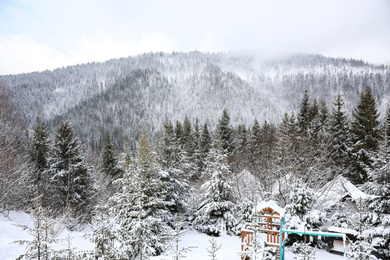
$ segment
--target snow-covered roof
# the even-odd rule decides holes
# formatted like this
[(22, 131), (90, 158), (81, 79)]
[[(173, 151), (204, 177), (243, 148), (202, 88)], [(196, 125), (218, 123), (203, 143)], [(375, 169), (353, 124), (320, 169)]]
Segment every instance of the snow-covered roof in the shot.
[(266, 208), (271, 208), (275, 211), (279, 213), (281, 217), (284, 217), (285, 213), (285, 208), (280, 208), (282, 207), (278, 206), (276, 202), (272, 200), (269, 201), (262, 201), (257, 203), (255, 210), (254, 208), (253, 211), (255, 211), (256, 208), (256, 210), (258, 212), (263, 209)]
[(358, 234), (358, 232), (356, 230), (344, 228), (334, 226), (330, 226), (328, 229), (329, 232), (341, 233), (346, 234), (351, 234), (357, 236)]
[(353, 200), (357, 200), (361, 198), (366, 199), (370, 196), (363, 192), (344, 177), (340, 175), (338, 176), (330, 182), (325, 185), (319, 190), (317, 191), (318, 197), (315, 208), (321, 209), (325, 209), (329, 208), (337, 203), (344, 197), (347, 195), (351, 196)]

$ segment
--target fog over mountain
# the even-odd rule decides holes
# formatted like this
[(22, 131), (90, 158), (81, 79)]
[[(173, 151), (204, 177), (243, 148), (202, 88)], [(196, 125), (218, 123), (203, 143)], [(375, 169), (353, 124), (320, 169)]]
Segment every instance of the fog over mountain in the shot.
[(159, 130), (166, 116), (173, 121), (181, 120), (187, 115), (194, 122), (196, 118), (212, 127), (217, 124), (224, 108), (229, 111), (232, 125), (244, 124), (249, 127), (256, 118), (259, 122), (267, 121), (278, 124), (285, 113), (296, 113), (305, 90), (308, 90), (310, 101), (323, 99), (330, 109), (337, 95), (341, 93), (346, 103), (345, 108), (350, 115), (364, 87), (370, 86), (376, 99), (382, 118), (388, 102), (390, 93), (390, 66), (374, 65), (357, 60), (325, 57), (320, 55), (298, 55), (282, 58), (264, 60), (255, 55), (234, 53), (211, 53), (191, 52), (189, 53), (150, 53), (132, 57), (115, 59), (100, 63), (90, 63), (48, 71), (25, 74), (11, 75), (0, 77), (12, 90), (15, 100), (25, 114), (29, 126), (33, 125), (38, 112), (54, 128), (62, 117), (70, 118), (79, 136), (92, 145), (100, 147), (105, 132), (109, 132), (118, 147), (122, 147), (125, 139), (136, 140), (142, 127), (154, 134)]

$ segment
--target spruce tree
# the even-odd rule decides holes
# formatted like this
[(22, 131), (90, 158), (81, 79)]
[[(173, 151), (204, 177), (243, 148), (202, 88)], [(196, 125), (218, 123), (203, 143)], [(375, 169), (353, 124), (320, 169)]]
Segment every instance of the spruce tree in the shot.
[(46, 202), (46, 195), (45, 197), (48, 179), (44, 178), (43, 174), (48, 168), (48, 164), (50, 148), (49, 137), (49, 131), (46, 123), (42, 121), (39, 115), (36, 118), (36, 124), (33, 130), (33, 134), (32, 139), (30, 146), (30, 153), (31, 161), (33, 165), (33, 174), (34, 172), (33, 181), (36, 184), (43, 195), (43, 201)]
[(352, 113), (351, 131), (352, 147), (352, 153), (353, 167), (351, 176), (351, 180), (355, 183), (364, 183), (367, 179), (367, 169), (372, 168), (374, 159), (377, 154), (381, 137), (381, 131), (378, 119), (379, 115), (375, 99), (372, 94), (371, 88), (368, 86), (362, 94), (359, 101)]
[(233, 130), (230, 124), (230, 116), (226, 108), (225, 110), (224, 108), (221, 119), (219, 120), (218, 129), (218, 134), (221, 138), (222, 144), (222, 148), (227, 151), (229, 155), (233, 152), (234, 148), (234, 141)]
[(161, 254), (165, 248), (172, 231), (171, 227), (167, 223), (172, 219), (167, 209), (172, 203), (165, 201), (167, 190), (166, 191), (167, 184), (163, 181), (165, 173), (161, 169), (153, 152), (150, 147), (144, 130), (141, 132), (137, 154), (133, 162), (122, 178), (117, 181), (121, 186), (121, 191), (115, 194), (112, 199), (115, 204), (112, 209), (111, 214), (115, 221), (119, 226), (119, 234), (117, 235), (121, 244), (121, 257), (128, 259), (147, 259), (149, 256)]
[(363, 232), (364, 239), (370, 242), (375, 241), (375, 244), (372, 243), (375, 250), (373, 254), (380, 259), (390, 259), (390, 164), (387, 163), (378, 169), (376, 169), (369, 173), (371, 177), (372, 181), (366, 183), (363, 187), (367, 193), (371, 194), (367, 202), (368, 211), (365, 215), (365, 221), (370, 225), (368, 230)]
[(203, 127), (201, 136), (200, 145), (200, 149), (202, 160), (203, 161), (205, 161), (205, 159), (210, 150), (211, 146), (211, 138), (207, 123), (205, 123)]
[(310, 105), (309, 101), (308, 92), (309, 91), (305, 90), (304, 95), (301, 101), (299, 114), (298, 115), (298, 121), (297, 121), (299, 133), (305, 135), (307, 131), (310, 119)]
[(349, 135), (348, 120), (347, 116), (343, 110), (344, 105), (344, 101), (339, 93), (333, 104), (332, 113), (330, 119), (331, 148), (331, 156), (336, 165), (340, 167), (345, 165), (349, 146)]
[(49, 169), (45, 173), (50, 180), (49, 186), (50, 200), (50, 206), (54, 209), (61, 211), (71, 209), (78, 215), (83, 215), (88, 212), (91, 200), (93, 196), (93, 190), (91, 176), (91, 169), (84, 161), (81, 151), (80, 143), (77, 137), (74, 137), (73, 129), (69, 120), (65, 119), (59, 123), (55, 137)]
[(118, 251), (115, 246), (115, 242), (117, 241), (117, 236), (116, 238), (117, 231), (115, 226), (109, 215), (109, 209), (107, 204), (103, 198), (102, 189), (101, 191), (99, 203), (95, 208), (97, 213), (93, 219), (92, 233), (85, 235), (94, 244), (95, 248), (93, 256), (98, 259), (115, 259), (118, 255)]
[(54, 223), (48, 216), (48, 209), (42, 205), (41, 198), (41, 194), (39, 194), (39, 189), (37, 185), (37, 195), (34, 199), (37, 204), (27, 210), (33, 219), (33, 226), (25, 225), (17, 225), (20, 227), (31, 235), (33, 239), (15, 241), (14, 243), (26, 246), (26, 252), (17, 259), (30, 259), (47, 260), (52, 259), (59, 253), (52, 248), (53, 244), (57, 243), (59, 239), (55, 239), (51, 234), (51, 230)]
[(118, 167), (118, 162), (117, 153), (113, 144), (112, 144), (110, 136), (108, 132), (107, 132), (105, 141), (102, 153), (102, 162), (103, 170), (106, 175), (106, 176), (110, 176), (112, 180), (114, 180), (118, 178), (123, 174), (122, 170)]
[(158, 157), (161, 168), (166, 174), (163, 179), (167, 184), (166, 202), (173, 202), (169, 209), (171, 213), (184, 212), (186, 211), (188, 206), (187, 204), (190, 188), (188, 184), (189, 176), (184, 173), (182, 160), (183, 152), (176, 139), (174, 129), (172, 123), (167, 119), (163, 123), (164, 130), (160, 140)]
[(193, 226), (199, 231), (214, 236), (219, 236), (224, 229), (229, 233), (231, 233), (236, 224), (236, 220), (234, 216), (235, 202), (235, 198), (230, 177), (231, 173), (227, 161), (227, 157), (223, 150), (221, 141), (219, 140), (216, 147), (211, 150), (207, 162), (206, 174), (209, 176), (209, 180), (202, 186), (203, 193), (202, 194), (202, 201), (195, 215), (196, 216), (193, 222)]
[(183, 170), (188, 177), (194, 180), (197, 179), (197, 175), (198, 171), (195, 158), (195, 153), (196, 145), (194, 141), (194, 139), (192, 127), (191, 123), (188, 117), (186, 116), (184, 120), (182, 137), (181, 141), (183, 153), (182, 156), (183, 166)]

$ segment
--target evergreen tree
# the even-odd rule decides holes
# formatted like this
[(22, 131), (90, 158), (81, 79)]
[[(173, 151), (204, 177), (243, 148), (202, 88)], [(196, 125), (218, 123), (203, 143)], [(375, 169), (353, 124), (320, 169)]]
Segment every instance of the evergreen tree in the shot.
[(233, 152), (234, 148), (233, 131), (232, 127), (230, 125), (230, 116), (226, 108), (225, 110), (224, 108), (221, 119), (219, 120), (218, 129), (218, 135), (221, 136), (222, 146), (223, 149), (227, 151), (229, 155)]
[(207, 124), (205, 123), (203, 127), (200, 139), (199, 147), (200, 145), (199, 152), (200, 162), (201, 164), (200, 169), (199, 169), (202, 174), (201, 175), (204, 173), (206, 166), (206, 159), (211, 148), (211, 137), (208, 128)]
[(261, 141), (262, 143), (261, 136), (261, 131), (260, 126), (257, 120), (255, 119), (252, 129), (250, 138), (249, 143), (250, 141), (250, 169), (249, 169), (255, 176), (259, 176), (259, 170), (261, 166), (261, 161), (260, 163), (261, 157)]
[(41, 116), (37, 115), (36, 120), (36, 124), (33, 130), (32, 140), (30, 144), (30, 156), (33, 167), (33, 181), (37, 186), (39, 191), (41, 191), (43, 197), (42, 199), (45, 204), (47, 200), (47, 185), (49, 180), (44, 177), (44, 173), (48, 168), (48, 164), (50, 148), (49, 137), (49, 131), (46, 123), (41, 120)]
[(232, 171), (232, 172), (237, 173), (241, 172), (245, 169), (246, 169), (250, 162), (249, 149), (248, 132), (245, 126), (240, 124), (238, 127), (237, 132), (237, 146), (234, 152), (233, 156), (230, 157), (230, 164)]
[(180, 121), (176, 121), (175, 131), (176, 139), (180, 145), (183, 145), (184, 141), (183, 143), (183, 127)]
[(194, 126), (193, 136), (194, 150), (193, 160), (194, 162), (194, 169), (193, 176), (192, 176), (194, 180), (198, 180), (201, 176), (203, 168), (202, 154), (200, 142), (201, 142), (201, 134), (200, 129), (199, 122), (198, 118), (196, 118)]
[(345, 166), (349, 145), (348, 119), (343, 110), (344, 102), (340, 94), (339, 94), (333, 104), (332, 113), (330, 120), (331, 145), (331, 156), (333, 160), (337, 166)]
[(207, 124), (205, 123), (203, 127), (202, 134), (201, 133), (200, 148), (201, 150), (204, 155), (207, 155), (210, 150), (211, 146), (211, 137), (208, 128)]
[(367, 202), (368, 211), (365, 215), (365, 220), (369, 225), (369, 229), (363, 232), (364, 240), (371, 243), (374, 249), (373, 255), (374, 255), (380, 259), (390, 259), (390, 164), (388, 163), (379, 168), (368, 173), (371, 177), (372, 181), (366, 183), (363, 187), (367, 193), (371, 194)]
[(103, 170), (106, 175), (106, 176), (110, 176), (112, 180), (114, 180), (118, 178), (120, 178), (123, 173), (121, 169), (119, 168), (118, 167), (118, 162), (117, 153), (111, 141), (111, 139), (109, 133), (107, 132), (105, 141), (102, 153), (102, 162)]
[(298, 216), (302, 221), (304, 216), (309, 211), (313, 203), (314, 196), (314, 192), (305, 184), (300, 180), (298, 179), (293, 186), (290, 192), (289, 197), (289, 203), (287, 206), (287, 211), (293, 216)]
[(33, 220), (33, 226), (31, 227), (28, 225), (19, 225), (22, 229), (26, 231), (32, 236), (33, 240), (20, 240), (13, 242), (26, 246), (26, 252), (17, 259), (28, 259), (48, 260), (54, 258), (58, 253), (52, 247), (53, 244), (58, 242), (58, 239), (56, 239), (51, 235), (51, 231), (54, 221), (50, 220), (48, 216), (48, 208), (41, 206), (41, 196), (39, 193), (39, 189), (37, 189), (37, 195), (35, 199), (36, 204), (34, 208), (29, 208), (28, 213), (32, 216)]
[(115, 221), (119, 226), (119, 232), (118, 236), (121, 244), (121, 257), (129, 259), (147, 259), (149, 256), (161, 254), (165, 248), (167, 242), (170, 237), (172, 229), (167, 224), (171, 217), (167, 209), (172, 204), (165, 200), (167, 191), (166, 184), (163, 180), (165, 174), (161, 169), (157, 162), (156, 158), (149, 145), (145, 132), (144, 130), (140, 136), (139, 144), (137, 154), (130, 168), (125, 173), (122, 179), (117, 181), (122, 187), (121, 191), (115, 194), (112, 199), (116, 204), (113, 206), (111, 214)]
[(384, 122), (384, 135), (383, 150), (385, 155), (385, 159), (386, 163), (389, 162), (390, 156), (390, 108), (388, 107), (386, 111), (386, 114)]
[(234, 215), (235, 201), (232, 185), (229, 179), (231, 173), (227, 161), (226, 155), (223, 151), (221, 141), (219, 141), (216, 148), (213, 148), (210, 152), (207, 163), (206, 170), (210, 179), (202, 186), (203, 191), (202, 198), (202, 202), (197, 210), (193, 224), (194, 227), (201, 232), (218, 237), (224, 229), (230, 234), (236, 223)]
[(206, 248), (206, 249), (211, 260), (217, 260), (217, 253), (220, 249), (222, 244), (218, 244), (214, 237), (213, 236), (210, 240), (209, 238), (210, 248)]
[(372, 94), (371, 88), (367, 87), (361, 95), (360, 99), (352, 114), (353, 118), (351, 125), (351, 131), (353, 164), (353, 168), (351, 176), (352, 181), (356, 183), (364, 183), (367, 179), (367, 168), (372, 168), (374, 159), (377, 154), (381, 137), (381, 131), (378, 119), (379, 115), (377, 108), (375, 99)]
[(177, 141), (172, 123), (167, 119), (166, 119), (163, 125), (164, 129), (160, 142), (159, 147), (159, 160), (162, 170), (166, 173), (163, 179), (167, 184), (167, 192), (166, 201), (172, 204), (169, 208), (171, 213), (184, 212), (186, 211), (188, 206), (187, 204), (190, 188), (188, 184), (188, 176), (183, 172), (182, 157), (183, 152)]
[[(306, 135), (310, 119), (310, 105), (309, 101), (308, 92), (309, 91), (305, 90), (304, 95), (301, 101), (299, 114), (298, 115), (298, 121), (297, 121), (299, 133)], [(311, 113), (314, 114), (314, 112)]]
[(43, 171), (47, 169), (48, 165), (49, 149), (50, 148), (49, 143), (49, 131), (46, 123), (42, 121), (39, 115), (36, 118), (36, 124), (33, 130), (33, 134), (30, 149), (31, 160), (33, 164), (35, 176), (34, 177), (34, 183), (40, 183), (40, 190), (42, 191), (41, 177)]
[(93, 196), (93, 190), (91, 176), (91, 168), (84, 161), (81, 151), (80, 143), (77, 137), (74, 137), (73, 129), (69, 121), (65, 119), (59, 123), (55, 137), (49, 169), (45, 173), (50, 180), (49, 187), (50, 191), (50, 204), (53, 209), (61, 210), (65, 209), (71, 209), (79, 215), (81, 215), (88, 212), (91, 200)]
[(99, 203), (96, 207), (96, 215), (93, 220), (94, 226), (92, 226), (92, 232), (86, 236), (95, 246), (95, 248), (93, 256), (98, 259), (116, 259), (117, 255), (117, 250), (115, 246), (115, 242), (117, 241), (117, 236), (116, 238), (117, 231), (115, 226), (109, 215), (109, 209), (103, 198), (101, 192), (101, 197)]
[(194, 180), (197, 179), (197, 175), (198, 171), (196, 162), (195, 153), (196, 145), (194, 141), (194, 139), (192, 127), (191, 123), (188, 117), (186, 116), (184, 120), (183, 126), (183, 130), (181, 142), (182, 146), (181, 146), (183, 151), (182, 158), (182, 162), (183, 170), (188, 177)]

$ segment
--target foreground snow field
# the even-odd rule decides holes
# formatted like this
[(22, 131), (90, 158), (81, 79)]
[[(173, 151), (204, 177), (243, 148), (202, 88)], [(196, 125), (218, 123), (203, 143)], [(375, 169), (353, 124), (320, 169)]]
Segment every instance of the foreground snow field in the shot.
[[(0, 213), (0, 260), (10, 260), (15, 259), (24, 252), (24, 246), (11, 243), (16, 240), (29, 239), (30, 235), (17, 226), (23, 224), (32, 225), (33, 221), (29, 215), (23, 212), (18, 212), (10, 211), (7, 217), (4, 213)], [(180, 247), (194, 247), (187, 255), (186, 260), (206, 260), (210, 259), (206, 248), (210, 248), (210, 244), (209, 240), (211, 237), (193, 230), (188, 230), (181, 238)], [(93, 249), (93, 244), (82, 236), (90, 230), (87, 229), (81, 232), (69, 232), (58, 225), (56, 229), (58, 232), (58, 238), (64, 239), (56, 245), (56, 248), (61, 249), (67, 248), (67, 243), (66, 239), (70, 234), (71, 240), (71, 246), (75, 248), (75, 251), (88, 250)], [(223, 235), (220, 237), (216, 238), (217, 243), (221, 244), (221, 248), (217, 253), (217, 259), (222, 260), (239, 260), (240, 244), (240, 238)], [(316, 254), (316, 259), (321, 260), (340, 260), (344, 259), (342, 256), (331, 254), (325, 251), (318, 250)], [(151, 260), (170, 260), (174, 257), (167, 252), (163, 255), (151, 258)], [(294, 254), (287, 251), (286, 260), (293, 260)]]

